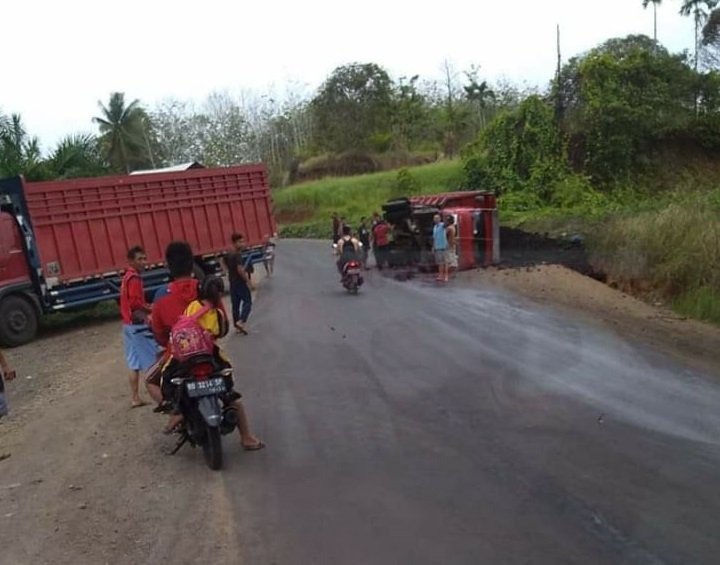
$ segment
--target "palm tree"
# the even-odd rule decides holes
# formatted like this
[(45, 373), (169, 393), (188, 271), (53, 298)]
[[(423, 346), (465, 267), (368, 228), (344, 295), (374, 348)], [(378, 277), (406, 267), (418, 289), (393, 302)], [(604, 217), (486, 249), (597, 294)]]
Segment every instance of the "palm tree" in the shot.
[(14, 114), (7, 116), (0, 114), (0, 177), (13, 176), (23, 174), (32, 181), (41, 178), (41, 153), (38, 139), (34, 137), (30, 138), (25, 130), (20, 114)]
[[(486, 110), (488, 107), (488, 103), (493, 101), (495, 98), (495, 94), (486, 80), (479, 83), (473, 78), (468, 86), (464, 86), (467, 99), (474, 103), (476, 106), (480, 120), (479, 127), (480, 130), (485, 128), (487, 124), (486, 115)], [(474, 133), (477, 135), (477, 131)]]
[(53, 178), (73, 178), (87, 176), (98, 176), (108, 172), (108, 166), (102, 156), (99, 141), (96, 137), (90, 134), (76, 134), (67, 136), (60, 141), (48, 159), (47, 164)]
[(684, 16), (693, 16), (695, 25), (695, 62), (694, 64), (696, 72), (698, 70), (700, 41), (699, 41), (700, 31), (704, 23), (708, 19), (708, 14), (707, 10), (713, 10), (718, 4), (720, 0), (684, 0), (679, 13)]
[(651, 3), (653, 5), (654, 17), (654, 40), (657, 44), (657, 10), (658, 6), (662, 4), (662, 0), (643, 0), (643, 6), (646, 10)]
[(108, 161), (117, 168), (129, 174), (132, 164), (136, 165), (147, 161), (149, 146), (147, 139), (146, 132), (148, 117), (137, 99), (126, 105), (124, 93), (114, 92), (111, 96), (107, 107), (100, 102), (98, 104), (102, 112), (102, 116), (93, 118), (94, 122), (98, 124), (101, 136), (100, 141)]

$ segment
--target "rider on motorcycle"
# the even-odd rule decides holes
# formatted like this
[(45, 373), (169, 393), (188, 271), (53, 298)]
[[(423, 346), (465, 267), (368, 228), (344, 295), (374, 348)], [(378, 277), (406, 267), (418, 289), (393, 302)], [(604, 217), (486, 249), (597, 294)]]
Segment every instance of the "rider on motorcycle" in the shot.
[(338, 270), (341, 275), (344, 275), (345, 267), (349, 261), (354, 261), (361, 262), (361, 254), (362, 244), (359, 240), (352, 236), (352, 231), (350, 226), (343, 226), (343, 235), (337, 243), (336, 251), (339, 256), (337, 263)]

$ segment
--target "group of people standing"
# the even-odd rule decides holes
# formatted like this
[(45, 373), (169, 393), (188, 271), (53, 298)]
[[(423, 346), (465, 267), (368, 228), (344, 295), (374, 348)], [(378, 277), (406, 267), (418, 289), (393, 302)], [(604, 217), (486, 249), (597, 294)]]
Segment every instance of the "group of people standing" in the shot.
[[(373, 250), (376, 266), (380, 270), (389, 265), (389, 254), (391, 247), (392, 228), (385, 219), (375, 212), (369, 226), (366, 217), (361, 218), (359, 226), (355, 234), (347, 224), (344, 217), (340, 217), (335, 212), (332, 217), (333, 242), (336, 246), (343, 238), (360, 243), (359, 247), (358, 253), (365, 269), (369, 269), (368, 263), (369, 249)], [(433, 217), (432, 248), (435, 264), (438, 269), (437, 282), (448, 282), (451, 271), (458, 268), (457, 240), (457, 231), (453, 215), (447, 213), (444, 217), (438, 213)]]
[[(165, 373), (172, 367), (172, 356), (169, 344), (172, 328), (181, 316), (191, 316), (201, 309), (209, 310), (199, 320), (200, 325), (217, 340), (228, 333), (227, 313), (223, 304), (224, 284), (221, 278), (199, 272), (190, 245), (185, 242), (173, 242), (166, 248), (165, 261), (170, 274), (170, 284), (156, 292), (152, 305), (146, 302), (141, 272), (145, 269), (147, 258), (143, 249), (137, 245), (128, 251), (128, 266), (121, 284), (120, 308), (123, 324), (123, 335), (126, 360), (130, 371), (131, 407), (138, 407), (147, 404), (140, 398), (139, 385), (141, 373), (145, 373), (145, 382), (148, 393), (158, 405), (157, 411), (162, 411), (168, 403), (167, 387), (163, 386)], [(254, 271), (252, 262), (244, 257), (245, 243), (242, 234), (236, 233), (231, 236), (232, 248), (226, 255), (225, 264), (230, 287), (233, 326), (238, 334), (248, 335), (246, 325), (252, 309), (252, 292), (255, 288), (252, 277)], [(261, 449), (265, 445), (250, 432), (247, 416), (238, 395), (235, 403), (240, 417), (238, 426), (243, 447), (247, 450)], [(270, 240), (266, 244), (264, 260), (267, 275), (272, 276), (275, 242)], [(178, 415), (174, 414), (164, 431), (172, 432), (178, 424)], [(216, 347), (217, 358), (229, 362)]]
[(333, 213), (332, 220), (333, 242), (336, 246), (343, 237), (355, 239), (359, 244), (358, 256), (365, 269), (369, 269), (368, 259), (370, 249), (372, 249), (377, 268), (381, 269), (388, 264), (388, 256), (390, 245), (391, 226), (376, 211), (372, 217), (369, 225), (366, 217), (361, 218), (359, 225), (355, 233), (346, 222), (344, 217), (339, 217), (337, 213)]

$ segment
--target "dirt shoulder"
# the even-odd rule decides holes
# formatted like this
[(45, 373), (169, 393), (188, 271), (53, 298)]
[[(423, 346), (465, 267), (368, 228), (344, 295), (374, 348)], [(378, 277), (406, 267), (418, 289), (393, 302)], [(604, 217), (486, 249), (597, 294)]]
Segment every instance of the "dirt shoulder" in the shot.
[[(11, 414), (0, 421), (0, 454), (11, 455), (0, 461), (0, 564), (16, 565), (102, 563), (200, 562), (212, 553), (217, 562), (237, 563), (237, 541), (227, 505), (227, 474), (208, 474), (197, 452), (187, 447), (171, 458), (167, 455), (175, 445), (175, 438), (159, 433), (167, 418), (153, 413), (151, 405), (131, 410), (127, 373), (123, 352), (120, 320), (113, 320), (51, 332), (32, 343), (5, 352), (19, 378), (7, 385)], [(232, 465), (242, 457), (238, 441), (227, 438), (228, 472), (232, 472)], [(178, 536), (178, 532), (195, 531), (198, 524), (205, 524), (213, 536)], [(140, 395), (149, 400), (143, 386)], [(231, 334), (227, 339), (243, 339)]]
[(610, 287), (592, 278), (560, 265), (531, 266), (513, 268), (505, 267), (463, 273), (459, 276), (477, 283), (488, 284), (523, 295), (538, 303), (568, 309), (608, 328), (619, 335), (634, 341), (639, 341), (679, 359), (697, 370), (720, 375), (720, 327), (680, 317), (661, 304), (651, 305)]

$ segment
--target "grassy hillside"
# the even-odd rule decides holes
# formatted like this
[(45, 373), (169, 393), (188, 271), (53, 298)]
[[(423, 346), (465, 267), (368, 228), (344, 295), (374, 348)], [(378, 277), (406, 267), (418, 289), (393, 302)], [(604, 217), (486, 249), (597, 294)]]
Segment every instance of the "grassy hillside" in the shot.
[(331, 216), (334, 211), (344, 217), (356, 226), (361, 216), (370, 216), (375, 210), (380, 211), (382, 204), (395, 197), (441, 192), (459, 189), (462, 183), (462, 164), (458, 161), (441, 161), (436, 163), (400, 170), (407, 172), (392, 171), (349, 177), (332, 177), (275, 190), (273, 194), (276, 217), (281, 227), (281, 234), (286, 237), (329, 237), (331, 229)]

